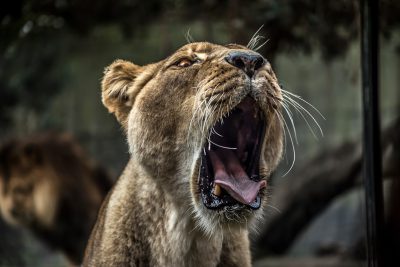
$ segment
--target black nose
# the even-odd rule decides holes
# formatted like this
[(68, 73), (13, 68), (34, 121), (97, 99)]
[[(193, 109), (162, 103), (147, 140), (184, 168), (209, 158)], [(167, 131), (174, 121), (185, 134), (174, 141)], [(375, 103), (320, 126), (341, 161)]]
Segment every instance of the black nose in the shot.
[(250, 78), (254, 75), (254, 72), (260, 68), (265, 64), (265, 60), (261, 55), (243, 52), (239, 51), (235, 51), (228, 54), (225, 58), (226, 61), (232, 65), (238, 68), (243, 70)]

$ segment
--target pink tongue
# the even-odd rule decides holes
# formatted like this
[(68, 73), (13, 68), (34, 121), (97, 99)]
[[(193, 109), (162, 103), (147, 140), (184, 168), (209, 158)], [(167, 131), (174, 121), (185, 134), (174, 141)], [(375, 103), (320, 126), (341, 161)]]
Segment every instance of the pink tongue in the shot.
[(209, 151), (209, 153), (215, 176), (215, 184), (219, 185), (227, 191), (233, 198), (242, 203), (247, 205), (251, 203), (255, 200), (260, 189), (266, 187), (266, 181), (264, 180), (257, 182), (250, 179), (242, 167), (242, 166), (234, 152), (232, 150), (224, 149), (219, 149), (214, 151)]

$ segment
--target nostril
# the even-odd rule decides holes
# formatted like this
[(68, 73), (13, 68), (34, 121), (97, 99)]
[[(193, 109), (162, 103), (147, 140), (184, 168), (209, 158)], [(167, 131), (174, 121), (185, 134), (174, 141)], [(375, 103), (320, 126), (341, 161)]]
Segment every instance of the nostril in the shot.
[(257, 57), (254, 63), (254, 70), (257, 70), (263, 66), (265, 62), (263, 58), (260, 56), (261, 57)]
[(245, 68), (245, 65), (242, 59), (243, 58), (238, 57), (240, 58), (235, 58), (233, 61), (234, 64), (233, 65), (241, 69)]

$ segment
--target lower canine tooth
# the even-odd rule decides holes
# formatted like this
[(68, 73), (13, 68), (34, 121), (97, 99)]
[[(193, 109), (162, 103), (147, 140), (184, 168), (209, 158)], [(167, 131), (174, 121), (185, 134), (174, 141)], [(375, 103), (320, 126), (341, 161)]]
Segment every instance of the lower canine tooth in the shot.
[(221, 189), (220, 185), (216, 184), (214, 187), (213, 194), (217, 196), (220, 196), (221, 194)]

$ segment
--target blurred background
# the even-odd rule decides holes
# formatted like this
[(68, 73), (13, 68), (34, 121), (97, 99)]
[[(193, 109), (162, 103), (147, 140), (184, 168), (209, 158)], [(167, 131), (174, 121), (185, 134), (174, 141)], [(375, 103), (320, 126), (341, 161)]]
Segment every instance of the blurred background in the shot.
[[(301, 97), (315, 106), (321, 113), (323, 118), (309, 105), (301, 101), (322, 128), (323, 136), (311, 117), (292, 110), (298, 142), (294, 144), (296, 155), (294, 167), (285, 175), (292, 165), (293, 157), (292, 146), (288, 140), (284, 159), (271, 180), (271, 202), (266, 211), (265, 222), (260, 227), (259, 234), (252, 236), (252, 249), (255, 266), (366, 266), (366, 243), (364, 194), (361, 173), (362, 106), (361, 95), (360, 20), (358, 1), (348, 0), (310, 1), (306, 0), (208, 0), (204, 1), (182, 0), (155, 1), (115, 0), (82, 1), (76, 0), (46, 0), (38, 1), (17, 0), (1, 2), (0, 7), (0, 145), (11, 137), (28, 137), (35, 133), (52, 131), (72, 134), (90, 157), (107, 170), (115, 181), (128, 160), (128, 148), (120, 126), (101, 104), (100, 85), (103, 69), (115, 59), (129, 60), (137, 64), (145, 64), (162, 59), (187, 42), (188, 35), (195, 41), (207, 41), (221, 44), (236, 43), (246, 45), (256, 31), (268, 42), (259, 50), (271, 63), (284, 89)], [(385, 244), (385, 257), (391, 260), (399, 252), (400, 226), (399, 173), (400, 137), (400, 1), (381, 0), (380, 18), (380, 114), (382, 133), (386, 237)], [(66, 266), (66, 261), (60, 252), (42, 242), (24, 228), (11, 227), (0, 220), (0, 266)]]

